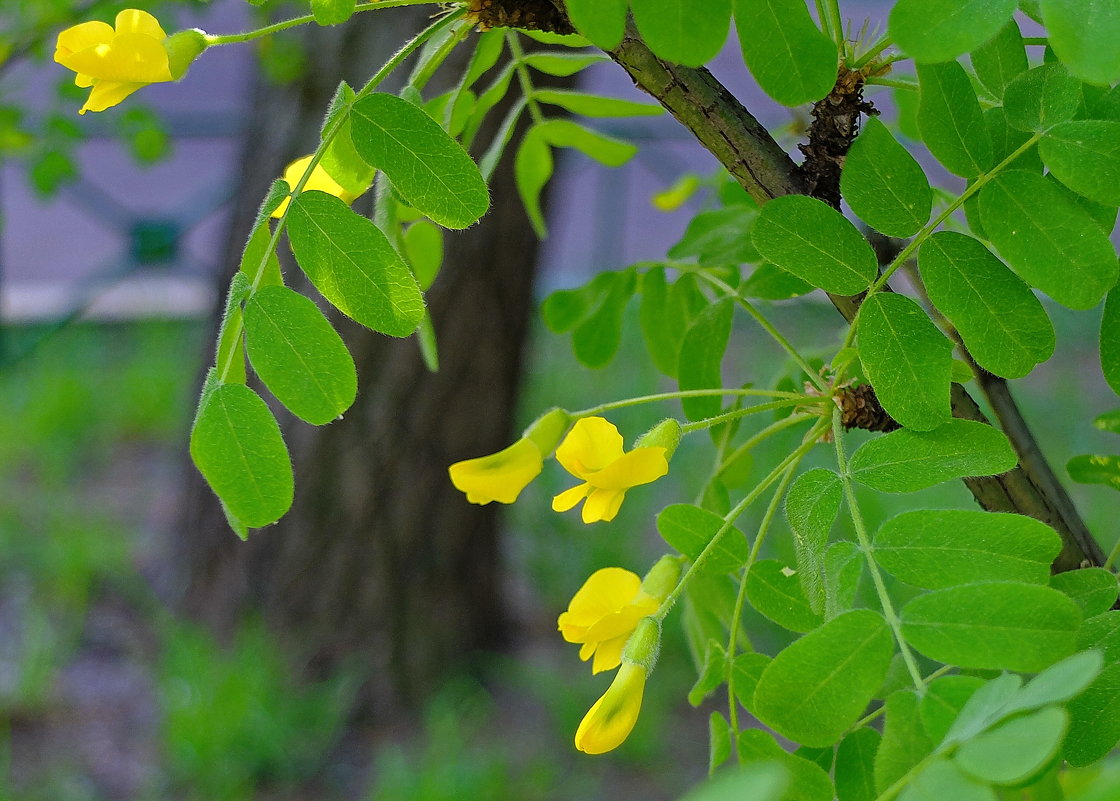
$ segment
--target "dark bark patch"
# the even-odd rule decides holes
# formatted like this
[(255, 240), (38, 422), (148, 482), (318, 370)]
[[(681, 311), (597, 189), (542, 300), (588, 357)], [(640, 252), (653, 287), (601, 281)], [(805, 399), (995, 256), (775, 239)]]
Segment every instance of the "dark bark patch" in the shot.
[(471, 0), (468, 17), (477, 21), (480, 28), (486, 30), (493, 28), (508, 27), (542, 31), (564, 35), (575, 33), (575, 29), (564, 13), (548, 0)]
[(877, 115), (877, 111), (871, 103), (863, 100), (862, 91), (865, 79), (862, 73), (841, 67), (836, 84), (830, 94), (815, 104), (811, 113), (814, 118), (809, 130), (808, 143), (798, 146), (806, 158), (799, 169), (808, 194), (838, 209), (840, 205), (840, 175), (847, 152), (858, 133), (860, 114)]

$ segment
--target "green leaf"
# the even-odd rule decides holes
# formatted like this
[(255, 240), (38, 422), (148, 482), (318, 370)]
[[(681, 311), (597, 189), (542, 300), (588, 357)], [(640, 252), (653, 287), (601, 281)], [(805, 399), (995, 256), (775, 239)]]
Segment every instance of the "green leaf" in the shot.
[(955, 764), (966, 773), (984, 782), (1006, 785), (1014, 785), (1026, 781), (1043, 769), (1057, 753), (1069, 721), (1065, 709), (1051, 706), (1024, 717), (1017, 718), (961, 744), (955, 756)]
[(980, 783), (962, 774), (954, 764), (944, 759), (936, 759), (927, 765), (904, 789), (898, 796), (898, 801), (945, 801), (950, 798), (954, 801), (998, 801), (995, 792), (988, 786)]
[(568, 16), (578, 31), (599, 48), (608, 51), (613, 50), (621, 43), (628, 11), (628, 0), (567, 0), (565, 4)]
[(1008, 378), (1018, 378), (1029, 374), (1036, 364), (1046, 361), (1053, 354), (1055, 343), (1054, 329), (1044, 308), (1029, 287), (977, 240), (959, 233), (940, 231), (929, 238), (919, 251), (919, 266), (930, 300), (954, 325), (977, 363), (990, 372)]
[(1040, 153), (1045, 164), (1062, 183), (1087, 198), (1111, 206), (1120, 205), (1120, 121), (1079, 120), (1060, 124), (1049, 130), (1040, 143)]
[(1120, 409), (1116, 409), (1097, 416), (1094, 420), (1093, 425), (1100, 430), (1116, 434), (1120, 434)]
[(420, 220), (408, 227), (404, 232), (402, 239), (404, 253), (421, 290), (426, 291), (431, 285), (438, 274), (443, 262), (443, 234), (439, 227), (426, 220)]
[(920, 86), (920, 100), (917, 119), (922, 138), (936, 159), (952, 173), (967, 178), (977, 176), (991, 167), (992, 151), (990, 138), (976, 94), (963, 68), (954, 61), (938, 64), (917, 64), (917, 70)]
[(621, 340), (621, 331), (624, 312), (636, 288), (636, 274), (632, 268), (619, 272), (603, 297), (602, 303), (596, 310), (577, 325), (572, 334), (572, 346), (574, 355), (585, 366), (593, 368), (603, 367), (610, 363), (617, 351)]
[(575, 148), (606, 166), (617, 167), (626, 163), (639, 151), (635, 145), (600, 133), (568, 120), (547, 120), (538, 124), (534, 128), (551, 146)]
[(823, 622), (821, 615), (810, 608), (795, 571), (789, 571), (780, 561), (769, 559), (758, 561), (751, 567), (746, 580), (746, 595), (752, 606), (765, 617), (786, 629), (800, 633), (812, 631)]
[(1017, 696), (1022, 687), (1022, 678), (1016, 675), (1005, 673), (985, 683), (973, 692), (950, 727), (941, 745), (945, 746), (970, 739), (1005, 717), (1004, 711)]
[(908, 237), (914, 234), (928, 221), (932, 205), (932, 191), (922, 168), (904, 147), (897, 142), (884, 124), (872, 116), (864, 123), (861, 133), (850, 148), (841, 173), (841, 192), (857, 216), (873, 228), (889, 236)]
[(765, 761), (721, 771), (691, 790), (682, 797), (679, 801), (740, 801), (746, 797), (754, 801), (783, 801), (785, 791), (789, 783), (789, 773), (778, 761)]
[[(1002, 107), (993, 107), (984, 111), (984, 117), (992, 142), (994, 163), (1001, 163), (1026, 143), (1031, 138), (1027, 133), (1014, 129), (1008, 124), (1006, 113)], [(1021, 153), (1010, 163), (1017, 169), (1026, 169), (1042, 174), (1043, 165), (1038, 153), (1038, 145), (1034, 144)], [(970, 226), (977, 235), (984, 239), (982, 228), (978, 230), (970, 218)], [(966, 203), (975, 205), (977, 198), (974, 194)]]
[(554, 163), (550, 147), (541, 132), (534, 127), (524, 135), (518, 148), (514, 166), (516, 184), (526, 212), (538, 236), (543, 239), (547, 236), (547, 229), (540, 203), (540, 194), (553, 173)]
[(1107, 664), (1091, 685), (1076, 697), (1069, 701), (1070, 727), (1063, 746), (1063, 755), (1072, 766), (1082, 766), (1091, 764), (1110, 752), (1120, 739), (1120, 660), (1120, 612), (1110, 611), (1085, 621), (1079, 636), (1078, 647), (1084, 649), (1093, 648), (1104, 654)]
[(934, 744), (929, 738), (921, 724), (919, 713), (919, 697), (911, 690), (900, 690), (891, 694), (886, 700), (882, 742), (876, 754), (874, 772), (876, 788), (882, 793), (907, 773), (933, 750)]
[(863, 553), (855, 543), (843, 541), (831, 544), (825, 553), (824, 566), (825, 594), (825, 619), (828, 620), (851, 609), (854, 605), (865, 561)]
[(532, 97), (539, 102), (558, 106), (574, 114), (589, 117), (619, 117), (656, 116), (663, 113), (663, 108), (657, 105), (566, 90), (558, 90), (538, 89), (533, 92)]
[(1120, 79), (1120, 50), (1115, 46), (1120, 39), (1120, 7), (1110, 0), (1042, 0), (1040, 6), (1050, 46), (1074, 76), (1093, 84), (1110, 85)]
[(664, 266), (657, 265), (642, 275), (640, 284), (641, 300), (639, 321), (642, 333), (653, 363), (664, 374), (675, 379), (677, 375), (680, 347), (689, 323), (689, 315), (681, 293), (666, 283)]
[(709, 718), (709, 776), (730, 757), (732, 747), (730, 726), (727, 721), (719, 711), (712, 711)]
[(1108, 455), (1086, 455), (1074, 456), (1067, 464), (1067, 470), (1071, 478), (1078, 483), (1095, 484), (1101, 484), (1120, 491), (1120, 456)]
[(1120, 395), (1120, 289), (1115, 288), (1107, 293), (1100, 328), (1100, 359), (1103, 374), (1107, 383), (1114, 393)]
[(898, 46), (918, 62), (946, 62), (981, 45), (996, 35), (1011, 17), (1017, 6), (1016, 0), (960, 0), (956, 2), (945, 2), (941, 0), (899, 0), (891, 11), (888, 30)]
[(1089, 618), (1108, 611), (1117, 600), (1119, 590), (1116, 576), (1111, 571), (1098, 567), (1088, 567), (1056, 574), (1050, 578), (1050, 586), (1070, 596), (1081, 610), (1083, 617)]
[(785, 514), (794, 538), (799, 580), (804, 594), (813, 612), (820, 616), (824, 611), (824, 555), (832, 527), (839, 512), (842, 498), (842, 486), (838, 475), (833, 471), (817, 467), (800, 475), (790, 487), (785, 500)]
[(1061, 191), (1040, 175), (1021, 170), (1009, 170), (998, 175), (981, 190), (979, 197), (980, 212), (986, 232), (1011, 267), (1029, 284), (1045, 292), (1061, 304), (1073, 309), (1088, 309), (1096, 304), (1117, 281), (1117, 258), (1109, 239), (1083, 210), (1062, 195)]
[(357, 0), (310, 0), (311, 9), (317, 24), (323, 26), (337, 25), (347, 21), (353, 15)]
[(834, 797), (833, 785), (826, 771), (815, 763), (797, 754), (790, 754), (783, 749), (768, 732), (756, 728), (740, 732), (738, 736), (737, 749), (741, 761), (746, 764), (753, 764), (762, 761), (775, 761), (784, 766), (790, 774), (790, 785), (783, 797), (787, 801), (831, 801)]
[[(699, 315), (688, 329), (682, 341), (678, 365), (679, 386), (681, 390), (712, 389), (722, 387), (721, 364), (730, 336), (734, 308), (730, 298), (710, 306)], [(718, 415), (722, 406), (721, 398), (717, 395), (709, 396), (681, 398), (681, 405), (688, 420), (699, 420)]]
[(849, 465), (852, 478), (882, 492), (912, 492), (957, 478), (1007, 472), (1017, 465), (1017, 457), (1005, 435), (1000, 431), (986, 424), (967, 420), (953, 420), (929, 432), (916, 432), (902, 429), (865, 442), (853, 455)]
[(734, 15), (744, 60), (760, 87), (772, 98), (783, 105), (794, 106), (822, 99), (830, 93), (836, 81), (837, 67), (837, 46), (820, 31), (810, 17), (805, 3), (800, 0), (734, 0)]
[(589, 53), (547, 52), (529, 53), (522, 59), (523, 63), (545, 74), (561, 77), (566, 77), (574, 74), (593, 64), (610, 61), (605, 55)]
[(300, 267), (323, 296), (340, 311), (363, 325), (390, 336), (405, 337), (413, 332), (424, 314), (424, 303), (415, 279), (385, 236), (370, 220), (355, 213), (340, 199), (322, 192), (310, 191), (297, 195), (288, 213), (288, 231), (292, 250)]
[(654, 54), (665, 60), (693, 67), (701, 66), (719, 53), (727, 39), (732, 9), (732, 0), (692, 0), (685, 2), (678, 0), (631, 0), (632, 13), (639, 32)]
[(750, 234), (757, 216), (757, 210), (743, 205), (735, 205), (713, 210), (702, 211), (691, 220), (680, 240), (668, 250), (667, 255), (672, 259), (686, 259), (695, 257), (700, 264), (714, 266), (758, 261), (758, 253), (751, 241)]
[(215, 366), (216, 371), (226, 371), (220, 376), (223, 383), (246, 383), (246, 375), (242, 321), (242, 304), (251, 292), (251, 282), (243, 272), (237, 272), (231, 281), (219, 330)]
[(762, 207), (752, 232), (753, 242), (762, 256), (784, 270), (830, 293), (851, 295), (865, 290), (876, 277), (878, 266), (874, 251), (857, 229), (838, 212), (819, 200), (803, 195), (786, 195), (770, 201)]
[(903, 426), (919, 431), (930, 431), (951, 419), (950, 398), (952, 363), (952, 345), (915, 301), (903, 295), (881, 292), (868, 297), (861, 307), (859, 318), (859, 351), (863, 369), (884, 409)]
[(996, 99), (1001, 99), (1008, 84), (1018, 75), (1028, 69), (1028, 61), (1019, 26), (1014, 19), (1010, 19), (993, 38), (971, 52), (970, 61), (979, 81)]
[(1061, 539), (1052, 528), (1032, 518), (1016, 514), (990, 513), (977, 510), (917, 510), (900, 514), (884, 523), (874, 537), (875, 556), (882, 568), (907, 584), (928, 589), (936, 589), (983, 581), (1011, 581), (1046, 584), (1050, 576), (1050, 565), (1061, 549)]
[(860, 716), (885, 676), (894, 651), (894, 644), (888, 627), (879, 612), (863, 609), (845, 613), (799, 639), (779, 653), (762, 674), (755, 692), (755, 711), (758, 718), (783, 736), (808, 746), (827, 746), (837, 741)]
[(263, 287), (251, 296), (245, 304), (244, 315), (246, 350), (254, 370), (271, 392), (295, 415), (312, 424), (323, 425), (337, 418), (355, 401), (357, 387), (357, 378), (354, 363), (343, 341), (311, 300), (285, 287)]
[(991, 582), (952, 587), (921, 595), (909, 602), (901, 611), (902, 631), (906, 640), (925, 656), (944, 663), (966, 668), (1004, 669), (1026, 672), (1037, 672), (1073, 652), (1081, 616), (1077, 606), (1067, 596), (1046, 586), (1008, 582)]
[(763, 262), (757, 266), (738, 289), (744, 297), (768, 300), (783, 300), (807, 294), (815, 289), (812, 285), (768, 262)]
[(923, 728), (931, 743), (938, 744), (942, 742), (967, 702), (978, 689), (984, 685), (984, 681), (976, 676), (950, 675), (937, 678), (928, 685), (926, 693), (921, 699), (919, 713)]
[(244, 248), (240, 262), (239, 271), (251, 283), (256, 280), (258, 286), (282, 285), (283, 281), (279, 262), (275, 249), (270, 247), (272, 232), (267, 222), (263, 220), (255, 226)]
[(737, 655), (732, 664), (730, 680), (732, 684), (735, 697), (744, 708), (753, 714), (753, 704), (754, 694), (759, 678), (771, 660), (767, 655), (755, 652), (750, 652)]
[(401, 98), (387, 93), (373, 93), (357, 101), (351, 110), (351, 129), (354, 147), (370, 167), (383, 170), (406, 202), (440, 225), (449, 228), (465, 228), (478, 220), (489, 207), (489, 192), (477, 166), (459, 143), (453, 139), (427, 113)]
[(705, 656), (705, 662), (696, 681), (687, 696), (689, 704), (694, 707), (699, 706), (707, 696), (723, 684), (727, 677), (728, 660), (726, 652), (720, 643), (713, 639), (709, 641)]
[[(1040, 673), (1025, 686), (1018, 691), (1000, 711), (1000, 717), (1009, 717), (1014, 714), (1068, 701), (1074, 698), (1087, 688), (1101, 672), (1104, 660), (1100, 651), (1090, 650), (1077, 653), (1051, 666)], [(1079, 634), (1079, 643), (1085, 640), (1087, 626)]]
[[(668, 544), (694, 562), (724, 524), (724, 519), (712, 512), (690, 504), (673, 504), (661, 511), (656, 518), (658, 531)], [(748, 557), (748, 546), (744, 535), (738, 528), (730, 527), (720, 538), (705, 563), (705, 569), (715, 573), (727, 573), (742, 567)]]
[(1060, 64), (1046, 64), (1021, 73), (1006, 86), (1003, 105), (1009, 124), (1020, 131), (1041, 132), (1074, 117), (1082, 101), (1081, 83), (1070, 75)]
[(241, 384), (223, 384), (216, 387), (203, 399), (191, 432), (190, 451), (192, 459), (210, 486), (237, 520), (247, 527), (258, 528), (275, 522), (290, 508), (293, 497), (293, 478), (290, 458), (275, 419), (265, 403), (255, 392)]
[(874, 760), (881, 741), (881, 735), (873, 729), (865, 727), (856, 730), (845, 736), (838, 746), (834, 771), (837, 801), (875, 801), (878, 795), (876, 791), (874, 777)]

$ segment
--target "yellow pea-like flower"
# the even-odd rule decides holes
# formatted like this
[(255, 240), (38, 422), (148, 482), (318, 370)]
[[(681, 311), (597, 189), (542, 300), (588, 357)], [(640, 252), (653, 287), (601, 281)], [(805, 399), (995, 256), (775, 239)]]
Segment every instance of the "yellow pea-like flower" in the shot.
[(56, 62), (76, 73), (75, 85), (92, 90), (79, 112), (83, 114), (87, 111), (102, 111), (118, 104), (134, 92), (149, 84), (175, 80), (165, 43), (168, 37), (154, 16), (139, 9), (126, 9), (117, 14), (114, 26), (98, 21), (85, 22), (62, 31), (58, 36), (54, 58)]
[(494, 454), (455, 463), (449, 467), (449, 475), (454, 486), (465, 494), (469, 502), (484, 505), (494, 501), (509, 504), (515, 502), (521, 491), (541, 472), (543, 465), (542, 454), (534, 442), (526, 438), (522, 438), (510, 446)]
[[(337, 183), (320, 164), (316, 164), (301, 191), (315, 190), (336, 196), (348, 204), (354, 201), (360, 193), (350, 192)], [(295, 160), (288, 164), (283, 173), (283, 178), (290, 188), (294, 188), (302, 177), (313, 156), (309, 154)], [(287, 196), (271, 214), (272, 218), (280, 218), (285, 212), (291, 199)]]
[(558, 617), (558, 628), (566, 642), (581, 644), (580, 659), (586, 661), (593, 656), (592, 668), (593, 674), (619, 667), (624, 646), (640, 620), (656, 612), (661, 601), (642, 590), (642, 581), (637, 574), (619, 567), (607, 567), (594, 572), (573, 597), (567, 610)]
[(580, 723), (574, 738), (575, 746), (579, 751), (589, 754), (601, 754), (617, 748), (629, 735), (633, 729), (640, 713), (647, 673), (646, 668), (637, 663), (623, 662), (609, 688), (593, 705)]
[(628, 452), (623, 451), (623, 438), (615, 426), (602, 417), (587, 417), (577, 421), (568, 435), (556, 450), (556, 458), (567, 471), (584, 482), (554, 497), (552, 506), (555, 511), (567, 511), (583, 500), (582, 518), (585, 523), (614, 520), (629, 488), (654, 481), (668, 473), (667, 449), (663, 447), (638, 447)]

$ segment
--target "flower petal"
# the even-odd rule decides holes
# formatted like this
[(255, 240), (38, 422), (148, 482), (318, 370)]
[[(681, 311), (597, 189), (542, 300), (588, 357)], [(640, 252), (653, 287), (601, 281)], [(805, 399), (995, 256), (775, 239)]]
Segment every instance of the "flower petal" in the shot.
[(592, 673), (596, 674), (616, 668), (621, 664), (621, 655), (627, 640), (631, 632), (627, 631), (624, 635), (600, 643), (594, 654), (594, 660), (592, 664)]
[(567, 614), (574, 620), (580, 620), (582, 625), (590, 626), (603, 617), (617, 612), (627, 606), (640, 593), (641, 579), (636, 573), (619, 567), (608, 567), (599, 569), (592, 573), (572, 598)]
[(621, 435), (613, 424), (601, 417), (587, 417), (577, 421), (556, 451), (557, 461), (570, 473), (585, 480), (589, 472), (600, 470), (623, 455), (623, 440)]
[(55, 61), (61, 63), (61, 58), (81, 50), (94, 47), (100, 44), (108, 44), (115, 34), (114, 29), (105, 22), (97, 21), (91, 21), (79, 24), (66, 29), (59, 33), (56, 42)]
[(167, 35), (156, 18), (148, 12), (137, 9), (125, 9), (118, 13), (115, 19), (115, 33), (136, 33), (155, 38), (160, 41), (167, 38)]
[(578, 750), (590, 754), (604, 753), (618, 747), (630, 734), (639, 716), (646, 678), (646, 670), (639, 665), (631, 663), (623, 663), (606, 693), (598, 699), (580, 723), (575, 736), (575, 745)]
[(129, 33), (116, 35), (109, 44), (101, 44), (55, 59), (62, 65), (77, 72), (97, 79), (129, 83), (149, 83), (172, 81), (167, 53), (159, 42), (147, 35)]
[(625, 495), (625, 489), (609, 489), (595, 488), (589, 495), (582, 509), (582, 520), (586, 524), (602, 521), (607, 522), (613, 520), (620, 508)]
[(570, 510), (593, 490), (593, 487), (585, 482), (561, 493), (554, 497), (552, 503), (552, 510), (559, 512), (564, 512)]
[(98, 80), (93, 83), (93, 87), (85, 103), (79, 111), (79, 114), (83, 114), (87, 111), (99, 112), (118, 104), (133, 93), (147, 85), (146, 83), (128, 83)]
[(456, 488), (465, 493), (469, 502), (483, 505), (495, 500), (502, 503), (514, 503), (521, 491), (542, 471), (543, 461), (540, 451), (531, 440), (522, 439), (499, 452), (488, 456), (458, 462), (450, 466), (448, 470), (451, 481)]
[(668, 463), (665, 458), (665, 447), (642, 447), (626, 453), (599, 471), (586, 477), (587, 481), (597, 488), (606, 489), (624, 489), (652, 482), (668, 473)]

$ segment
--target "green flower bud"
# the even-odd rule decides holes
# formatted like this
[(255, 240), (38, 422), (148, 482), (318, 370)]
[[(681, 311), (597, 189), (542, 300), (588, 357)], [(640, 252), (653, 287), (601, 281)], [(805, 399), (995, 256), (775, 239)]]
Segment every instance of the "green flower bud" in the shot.
[(178, 80), (183, 77), (194, 60), (206, 50), (209, 45), (206, 34), (198, 29), (188, 29), (176, 33), (164, 40), (162, 44), (168, 55), (168, 61), (171, 74), (174, 79)]
[(523, 438), (531, 440), (539, 449), (542, 456), (546, 457), (553, 452), (572, 423), (572, 417), (566, 410), (556, 407), (539, 416), (524, 432)]
[(633, 632), (628, 639), (622, 653), (622, 662), (641, 666), (648, 676), (655, 666), (659, 655), (661, 633), (661, 626), (659, 621), (652, 617), (647, 617), (639, 621)]
[(679, 422), (673, 418), (666, 418), (657, 424), (638, 439), (635, 444), (635, 448), (644, 447), (660, 447), (665, 448), (665, 457), (667, 461), (672, 457), (682, 437), (682, 430)]
[(682, 556), (666, 555), (659, 559), (643, 578), (641, 588), (644, 592), (662, 602), (677, 585), (681, 573)]

